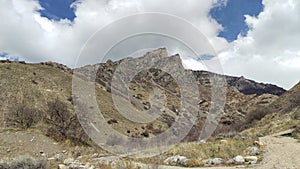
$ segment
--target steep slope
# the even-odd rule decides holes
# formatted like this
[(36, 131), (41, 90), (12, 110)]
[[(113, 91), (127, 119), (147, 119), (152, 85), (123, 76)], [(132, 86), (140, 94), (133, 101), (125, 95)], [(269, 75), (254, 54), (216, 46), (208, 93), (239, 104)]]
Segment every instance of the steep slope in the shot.
[(300, 107), (300, 83), (299, 83), (293, 87), (293, 88), (288, 91), (272, 104), (271, 107), (274, 108), (276, 112), (281, 113), (288, 113), (294, 110), (295, 109), (299, 109)]
[[(34, 128), (41, 130), (49, 135), (58, 135), (62, 137), (76, 136), (70, 139), (82, 139), (83, 132), (79, 124), (76, 120), (73, 108), (72, 87), (72, 70), (63, 65), (50, 62), (38, 64), (27, 64), (20, 62), (1, 61), (0, 66), (0, 73), (1, 81), (0, 86), (1, 92), (0, 98), (1, 112), (1, 128), (13, 127)], [(139, 110), (148, 110), (151, 106), (149, 101), (150, 93), (155, 90), (162, 91), (166, 94), (165, 110), (161, 110), (161, 116), (152, 122), (148, 123), (135, 123), (122, 116), (115, 107), (111, 94), (110, 83), (115, 71), (123, 61), (131, 61), (148, 60), (147, 63), (157, 57), (164, 61), (160, 64), (168, 63), (173, 66), (182, 67), (181, 59), (179, 55), (169, 56), (165, 47), (148, 53), (140, 58), (129, 58), (115, 62), (109, 61), (94, 65), (90, 65), (77, 69), (81, 71), (83, 79), (89, 72), (90, 68), (98, 68), (93, 70), (96, 74), (96, 95), (98, 104), (104, 117), (109, 125), (124, 134), (133, 137), (151, 137), (167, 130), (182, 111), (180, 101), (181, 90), (174, 79), (169, 73), (156, 69), (143, 70), (136, 75), (129, 85), (131, 103)], [(199, 102), (199, 111), (204, 113), (196, 119), (196, 123), (189, 134), (186, 140), (196, 140), (206, 119), (207, 114), (212, 106), (211, 99), (211, 86), (209, 76), (216, 76), (220, 78), (225, 78), (230, 82), (226, 88), (226, 101), (224, 110), (217, 133), (223, 131), (224, 126), (229, 127), (236, 122), (245, 118), (246, 114), (259, 105), (267, 105), (273, 102), (284, 90), (278, 87), (256, 83), (250, 80), (214, 74), (209, 72), (185, 70), (194, 74), (200, 95), (198, 102)], [(38, 121), (30, 121), (30, 124), (20, 126), (19, 123), (25, 123), (19, 120), (21, 116), (19, 112), (33, 112), (30, 116), (36, 117)], [(56, 124), (52, 121), (66, 120), (51, 118), (53, 114), (66, 113), (68, 114), (67, 123), (62, 126)], [(63, 130), (55, 133), (50, 126), (61, 126)], [(130, 71), (134, 71), (135, 66), (130, 66), (125, 68)], [(253, 94), (249, 94), (246, 90), (253, 89)], [(77, 134), (72, 133), (73, 129)], [(81, 131), (74, 130), (76, 128)]]
[(76, 115), (73, 110), (72, 95), (72, 70), (63, 65), (50, 62), (38, 64), (26, 64), (23, 62), (19, 62), (1, 61), (0, 66), (0, 88), (1, 92), (0, 97), (0, 128), (17, 128), (26, 129), (30, 128), (53, 138), (59, 141), (70, 139), (76, 144), (81, 142), (85, 144), (89, 141), (88, 137), (86, 136), (76, 118)]
[(267, 115), (259, 121), (258, 121), (256, 125), (249, 129), (244, 132), (250, 134), (268, 135), (287, 130), (291, 130), (294, 131), (288, 135), (299, 138), (300, 134), (300, 83), (298, 83), (298, 84), (284, 94), (275, 101), (268, 106), (264, 107), (264, 109), (268, 109), (268, 110), (271, 114)]
[[(221, 118), (220, 124), (216, 133), (224, 132), (222, 128), (225, 126), (229, 128), (238, 121), (243, 120), (246, 114), (252, 110), (257, 106), (263, 106), (271, 103), (278, 98), (278, 96), (285, 92), (285, 90), (279, 87), (273, 85), (257, 83), (248, 79), (219, 75), (210, 72), (186, 70), (187, 72), (191, 72), (194, 76), (196, 80), (200, 95), (199, 102), (199, 112), (203, 112), (205, 115), (198, 118), (197, 123), (192, 129), (187, 139), (188, 140), (196, 140), (206, 119), (207, 114), (211, 107), (211, 87), (210, 78), (214, 76), (230, 81), (226, 90), (226, 102), (224, 111)], [(150, 69), (139, 72), (134, 78), (129, 85), (129, 89), (131, 93), (131, 101), (139, 110), (148, 110), (151, 106), (149, 102), (149, 94), (156, 88), (164, 91), (167, 96), (166, 106), (170, 111), (167, 113), (162, 112), (162, 115), (159, 120), (168, 125), (159, 124), (159, 127), (154, 124), (154, 128), (155, 132), (150, 131), (150, 135), (154, 134), (159, 134), (172, 125), (177, 114), (181, 112), (180, 101), (180, 90), (174, 78), (169, 73), (156, 69)], [(94, 65), (90, 65), (80, 68), (80, 72), (88, 76), (90, 75), (91, 69), (96, 76), (95, 81), (104, 86), (106, 91), (111, 92), (111, 82), (115, 72), (120, 64), (125, 61), (136, 61), (137, 64), (141, 60), (158, 56), (165, 65), (176, 65), (183, 68), (180, 57), (179, 55), (169, 56), (165, 47), (157, 50), (147, 53), (140, 58), (127, 58), (116, 62), (108, 61), (107, 62)], [(131, 125), (121, 123), (125, 120), (119, 120), (120, 117), (116, 117), (119, 123), (113, 125), (114, 127), (122, 129), (126, 126), (132, 126)], [(131, 136), (139, 136), (142, 134), (134, 128), (127, 128), (125, 129), (129, 131)], [(136, 67), (132, 66), (125, 69), (124, 71), (133, 72)], [(117, 114), (115, 109), (111, 108), (112, 112), (116, 112), (112, 114)], [(153, 124), (151, 123), (149, 128), (152, 128)], [(143, 132), (149, 132), (147, 130)]]
[[(14, 62), (9, 62), (3, 61), (0, 64), (0, 88), (1, 92), (0, 97), (1, 112), (6, 113), (10, 112), (18, 105), (24, 103), (28, 107), (35, 108), (42, 111), (45, 111), (47, 107), (47, 102), (53, 100), (57, 98), (62, 101), (66, 103), (71, 110), (71, 104), (68, 100), (71, 95), (71, 86), (72, 74), (67, 70), (56, 68), (52, 65), (59, 65), (53, 63), (51, 66), (50, 63), (40, 64), (29, 64)], [(5, 127), (7, 122), (2, 120), (1, 127)], [(1, 120), (5, 119), (3, 116)], [(1, 114), (2, 116), (5, 114)]]

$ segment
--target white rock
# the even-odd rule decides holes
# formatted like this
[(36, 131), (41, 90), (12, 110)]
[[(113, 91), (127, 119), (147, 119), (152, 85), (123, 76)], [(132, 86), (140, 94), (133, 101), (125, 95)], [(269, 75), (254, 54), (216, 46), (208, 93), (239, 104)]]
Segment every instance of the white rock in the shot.
[(226, 140), (220, 140), (221, 143), (226, 144), (229, 142)]
[(250, 163), (251, 164), (256, 164), (258, 159), (256, 156), (248, 156), (244, 157), (245, 161)]
[(63, 164), (59, 164), (58, 168), (61, 169), (69, 169), (69, 167)]
[(200, 140), (199, 143), (203, 143), (202, 144), (207, 142), (204, 140)]
[(222, 158), (214, 158), (211, 160), (211, 164), (215, 165), (219, 165), (225, 162), (224, 161)]
[(57, 160), (53, 157), (47, 159), (48, 161), (52, 161)]
[(235, 157), (234, 156), (233, 160), (235, 164), (242, 164), (246, 161), (245, 160), (242, 156), (239, 155)]
[(100, 155), (98, 153), (94, 153), (91, 157), (94, 158), (96, 158)]
[(56, 154), (54, 157), (56, 161), (60, 161), (62, 158), (63, 157), (59, 154)]
[(175, 155), (177, 156), (172, 156), (170, 159), (170, 160), (169, 164), (172, 165), (179, 165), (177, 164), (182, 165), (186, 165), (187, 163), (187, 158), (185, 156)]
[(248, 147), (246, 150), (246, 154), (251, 156), (255, 156), (260, 154), (260, 151), (258, 147), (254, 146), (252, 147)]
[(67, 165), (68, 165), (74, 162), (74, 159), (72, 158), (68, 158), (64, 160), (64, 164)]

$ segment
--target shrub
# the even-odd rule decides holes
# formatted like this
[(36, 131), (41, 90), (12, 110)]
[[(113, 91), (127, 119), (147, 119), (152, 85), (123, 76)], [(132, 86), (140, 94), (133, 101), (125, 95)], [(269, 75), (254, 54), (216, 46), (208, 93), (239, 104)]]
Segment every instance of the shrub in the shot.
[(240, 121), (232, 126), (233, 131), (242, 131), (251, 127), (252, 127), (259, 121), (267, 115), (273, 113), (273, 110), (269, 107), (259, 106), (259, 107), (255, 109), (256, 110), (250, 112), (246, 115), (245, 120)]
[(50, 136), (59, 141), (61, 141), (65, 139), (70, 139), (71, 143), (76, 145), (81, 144), (87, 144), (90, 140), (88, 136), (86, 135), (77, 118), (76, 114), (70, 112), (68, 109), (67, 105), (63, 102), (57, 99), (54, 101), (48, 102), (48, 107), (49, 117), (47, 118), (47, 122), (49, 125), (49, 127), (47, 131), (47, 135)]
[(49, 119), (48, 117), (47, 121), (50, 125), (49, 129), (48, 130), (48, 134), (57, 137), (66, 137), (66, 133), (69, 127), (71, 119), (71, 114), (67, 107), (67, 105), (61, 101), (57, 99), (55, 101), (47, 103), (48, 107)]
[(47, 162), (45, 160), (41, 159), (35, 159), (28, 157), (20, 157), (22, 158), (13, 159), (12, 161), (8, 162), (0, 161), (0, 169), (47, 169), (48, 167)]
[(10, 108), (11, 113), (8, 115), (7, 119), (9, 126), (25, 129), (29, 128), (36, 123), (41, 119), (41, 113), (37, 110), (33, 108), (29, 108), (25, 103), (20, 103), (15, 106)]
[(247, 114), (246, 117), (246, 123), (252, 124), (250, 123), (255, 123), (260, 120), (267, 115), (272, 113), (272, 110), (268, 107), (263, 107), (261, 106), (259, 107), (253, 111)]

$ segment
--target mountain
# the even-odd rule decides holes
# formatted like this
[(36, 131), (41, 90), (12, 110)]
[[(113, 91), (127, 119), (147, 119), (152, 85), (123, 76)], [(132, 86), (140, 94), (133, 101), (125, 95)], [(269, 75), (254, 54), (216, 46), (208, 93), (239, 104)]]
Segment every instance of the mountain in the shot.
[[(186, 72), (194, 75), (200, 95), (199, 101), (199, 112), (203, 112), (202, 116), (196, 119), (196, 123), (192, 129), (186, 140), (197, 140), (211, 107), (211, 88), (212, 88), (210, 80), (212, 77), (225, 79), (228, 83), (226, 87), (226, 101), (225, 106), (216, 134), (223, 131), (224, 126), (229, 127), (244, 119), (247, 113), (254, 110), (258, 106), (265, 106), (271, 103), (286, 91), (285, 90), (274, 85), (258, 83), (249, 79), (220, 75), (205, 71), (199, 71), (185, 70)], [(180, 89), (175, 80), (172, 76), (178, 76), (179, 73), (173, 72), (171, 68), (169, 71), (170, 72), (152, 68), (154, 69), (144, 70), (136, 74), (128, 86), (131, 92), (131, 101), (138, 110), (146, 110), (150, 108), (149, 95), (154, 89), (158, 87), (166, 92), (167, 97), (167, 101), (166, 105), (169, 111), (165, 112), (162, 112), (162, 116), (155, 122), (149, 124), (153, 130), (146, 130), (141, 132), (150, 132), (150, 135), (155, 135), (161, 133), (171, 126), (177, 116), (178, 112), (181, 112), (180, 101)], [(89, 65), (76, 70), (86, 76), (97, 75), (93, 77), (97, 83), (104, 87), (105, 91), (111, 92), (111, 82), (115, 72), (117, 71), (122, 63), (131, 63), (131, 66), (122, 67), (122, 71), (136, 73), (136, 68), (141, 67), (145, 63), (152, 63), (155, 56), (160, 60), (159, 66), (171, 65), (175, 67), (183, 69), (182, 63), (179, 55), (168, 56), (167, 50), (164, 47), (147, 53), (143, 56), (139, 58), (128, 58), (114, 62), (108, 60), (107, 62), (94, 65)], [(118, 116), (113, 116), (119, 123), (112, 125), (117, 129), (126, 130), (122, 132), (133, 137), (141, 135), (140, 130), (136, 132), (135, 127), (126, 127), (126, 129), (122, 126), (130, 126), (131, 123)], [(116, 110), (112, 107), (106, 110), (107, 105), (102, 105), (104, 108), (104, 112), (110, 112), (110, 114), (118, 114)], [(135, 124), (132, 126), (139, 126), (139, 124)], [(120, 81), (118, 85), (122, 86)], [(130, 132), (130, 135), (125, 131)], [(172, 72), (172, 75), (168, 74)]]
[[(58, 140), (66, 138), (70, 139), (76, 142), (88, 143), (90, 141), (84, 133), (77, 121), (73, 106), (75, 100), (72, 94), (72, 82), (73, 72), (78, 72), (83, 79), (88, 78), (92, 78), (91, 73), (95, 73), (95, 84), (97, 102), (102, 113), (108, 124), (113, 128), (126, 135), (133, 137), (152, 137), (161, 133), (168, 129), (183, 110), (180, 103), (180, 96), (184, 89), (180, 89), (174, 77), (179, 77), (180, 73), (171, 68), (183, 68), (179, 55), (168, 56), (167, 50), (164, 47), (147, 53), (143, 56), (139, 58), (128, 58), (114, 62), (109, 60), (105, 63), (84, 66), (73, 70), (61, 64), (51, 62), (47, 62), (38, 64), (29, 64), (22, 62), (0, 61), (0, 73), (1, 81), (0, 86), (1, 92), (0, 96), (1, 114), (0, 121), (3, 128), (19, 127), (24, 128), (34, 128)], [(193, 140), (197, 140), (200, 132), (207, 118), (208, 113), (213, 104), (211, 101), (211, 88), (210, 77), (225, 78), (228, 84), (225, 88), (226, 94), (226, 100), (224, 108), (216, 134), (222, 132), (224, 128), (232, 125), (244, 119), (248, 113), (252, 111), (258, 106), (265, 106), (271, 104), (281, 95), (285, 93), (285, 90), (274, 85), (260, 83), (240, 77), (233, 77), (215, 74), (210, 72), (201, 71), (183, 70), (188, 74), (193, 74), (200, 94), (199, 98), (191, 98), (196, 100), (199, 104), (199, 112), (204, 112), (196, 119), (196, 123), (186, 138), (187, 141)], [(113, 76), (116, 71), (132, 72), (146, 64), (151, 63), (157, 59), (161, 61), (157, 63), (158, 68), (151, 68), (141, 71), (135, 75), (129, 84), (129, 88), (131, 104), (138, 110), (147, 110), (151, 108), (149, 100), (152, 96), (150, 93), (154, 91), (162, 91), (166, 96), (165, 110), (159, 110), (162, 116), (149, 123), (141, 123), (133, 122), (122, 116), (114, 105), (114, 103), (111, 93), (111, 84)], [(27, 121), (24, 122), (24, 116), (20, 116), (20, 112), (24, 114), (29, 113), (26, 117)], [(121, 89), (123, 83), (117, 83), (116, 89)], [(59, 121), (64, 121), (64, 125), (57, 125)], [(166, 71), (159, 70), (159, 66), (164, 68)], [(123, 63), (129, 64), (129, 66), (122, 66)], [(60, 116), (67, 113), (68, 117)], [(157, 104), (163, 104), (151, 99)]]

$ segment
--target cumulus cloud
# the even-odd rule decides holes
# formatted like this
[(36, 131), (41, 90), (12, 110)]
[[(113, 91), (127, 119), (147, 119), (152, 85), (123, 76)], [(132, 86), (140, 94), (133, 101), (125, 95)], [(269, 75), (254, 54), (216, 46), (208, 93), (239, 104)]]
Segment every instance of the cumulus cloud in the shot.
[[(77, 0), (71, 7), (75, 9), (75, 13), (76, 17), (74, 21), (64, 20), (56, 21), (41, 17), (37, 11), (42, 9), (37, 0), (2, 0), (0, 7), (0, 16), (2, 23), (0, 29), (0, 51), (19, 56), (20, 58), (30, 62), (38, 62), (48, 60), (64, 63), (72, 67), (80, 50), (85, 43), (94, 32), (115, 21), (123, 17), (139, 13), (148, 12), (155, 12), (166, 13), (183, 18), (194, 25), (207, 36), (210, 41), (215, 43), (218, 50), (224, 49), (226, 42), (223, 38), (219, 38), (216, 36), (218, 32), (222, 27), (207, 15), (213, 5), (226, 3), (224, 0), (209, 0), (205, 1), (191, 0), (184, 3), (180, 1), (168, 0), (162, 1), (154, 0)], [(93, 55), (100, 55), (95, 53), (90, 53)], [(118, 29), (126, 29), (126, 27)]]
[[(1, 21), (0, 32), (0, 52), (4, 52), (14, 56), (19, 56), (21, 60), (25, 60), (29, 62), (38, 62), (50, 60), (66, 64), (71, 67), (75, 66), (76, 59), (82, 48), (85, 43), (90, 37), (96, 31), (123, 17), (145, 12), (154, 12), (165, 13), (179, 17), (184, 19), (192, 24), (201, 31), (219, 54), (225, 73), (233, 75), (244, 76), (260, 81), (274, 83), (284, 87), (289, 88), (299, 80), (300, 70), (300, 49), (299, 45), (300, 33), (300, 8), (299, 0), (279, 0), (275, 1), (267, 0), (263, 0), (265, 8), (263, 12), (257, 17), (246, 16), (246, 22), (251, 28), (246, 37), (239, 36), (237, 40), (229, 44), (225, 39), (217, 36), (219, 32), (224, 28), (208, 15), (211, 8), (217, 5), (226, 5), (226, 0), (190, 0), (185, 2), (172, 0), (77, 0), (72, 6), (75, 10), (76, 17), (73, 22), (66, 19), (58, 21), (54, 21), (41, 17), (37, 11), (42, 9), (37, 0), (2, 0), (0, 3), (0, 17)], [(170, 54), (179, 53), (183, 55), (183, 62), (187, 68), (196, 69), (204, 69), (205, 67), (194, 58), (188, 58), (188, 52), (183, 50), (175, 43), (169, 43)], [(168, 41), (158, 43), (155, 37), (150, 37), (147, 41), (143, 40), (132, 42), (132, 46), (145, 46), (145, 48), (154, 48)], [(92, 51), (89, 55), (97, 57), (102, 54)], [(152, 23), (147, 23), (144, 27), (151, 26)], [(126, 26), (118, 29), (119, 31), (127, 28)], [(111, 39), (104, 39), (103, 42), (108, 41)]]
[(219, 54), (222, 61), (225, 72), (232, 75), (242, 75), (262, 82), (273, 83), (277, 84), (288, 89), (297, 83), (300, 79), (300, 48), (299, 44), (300, 40), (300, 2), (297, 0), (280, 0), (276, 1), (268, 0), (262, 0), (265, 7), (263, 12), (260, 13), (258, 17), (245, 16), (246, 18), (246, 22), (251, 28), (246, 37), (239, 36), (237, 40), (232, 43), (230, 49)]

